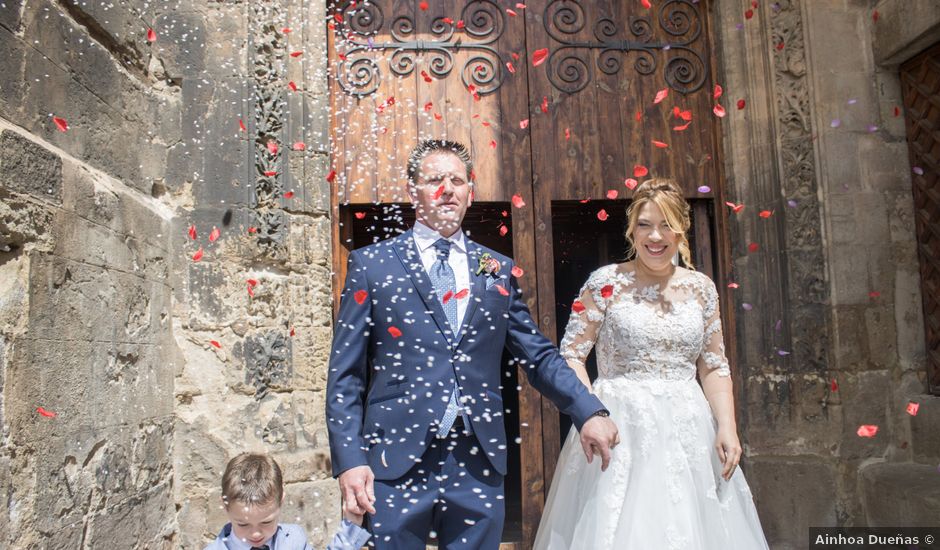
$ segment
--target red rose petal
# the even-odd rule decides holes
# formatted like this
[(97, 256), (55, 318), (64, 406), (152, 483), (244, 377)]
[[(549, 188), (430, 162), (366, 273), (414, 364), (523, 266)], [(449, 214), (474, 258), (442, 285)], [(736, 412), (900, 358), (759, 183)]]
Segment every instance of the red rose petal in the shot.
[(213, 227), (212, 231), (210, 232), (209, 239), (210, 242), (215, 242), (220, 236), (220, 231), (217, 227)]
[(157, 34), (156, 33), (152, 28), (148, 28), (147, 33), (147, 41), (151, 43), (155, 42), (157, 38)]
[(532, 62), (533, 66), (538, 66), (544, 62), (547, 59), (549, 51), (548, 48), (542, 48), (533, 52), (532, 58)]
[(613, 286), (611, 285), (607, 285), (603, 287), (602, 286), (601, 293), (602, 298), (609, 298), (613, 293)]
[(389, 333), (393, 338), (397, 338), (401, 336), (402, 334), (401, 330), (394, 326), (392, 326), (387, 329)]
[(288, 84), (288, 88), (292, 91), (296, 92), (297, 91), (297, 87), (295, 83), (293, 81), (289, 81)]
[(210, 344), (215, 347), (219, 349), (221, 349), (222, 346), (221, 345), (218, 341), (214, 340), (210, 340)]
[(742, 110), (746, 107), (746, 103), (745, 99), (739, 99), (737, 102), (737, 108), (738, 110)]
[(834, 379), (832, 379), (830, 384), (830, 388), (832, 392), (837, 392), (839, 387), (837, 381)]
[(192, 259), (194, 261), (200, 261), (203, 257), (204, 253), (202, 247), (201, 247), (193, 254)]
[(299, 57), (303, 55), (303, 52), (301, 51), (295, 51), (291, 53), (290, 52), (290, 56), (294, 58), (295, 58)]
[(734, 282), (730, 282), (727, 286), (728, 288), (735, 289), (739, 288), (739, 284)]
[(57, 413), (50, 411), (47, 410), (40, 406), (39, 405), (36, 409), (37, 413), (41, 415), (42, 416), (49, 418), (53, 418), (57, 416)]
[(716, 100), (720, 98), (723, 93), (723, 89), (719, 84), (715, 84), (713, 92), (713, 99), (715, 99)]
[(285, 193), (284, 193), (283, 197), (286, 199), (290, 199), (294, 197), (294, 193), (293, 191), (289, 191)]
[(442, 297), (441, 302), (442, 300), (442, 304), (447, 304), (454, 295), (454, 294), (452, 290), (448, 290)]
[(529, 125), (529, 119), (524, 119), (519, 122), (519, 125), (520, 129), (526, 129)]
[(438, 200), (442, 195), (445, 189), (445, 188), (444, 184), (441, 184), (435, 192), (432, 197), (434, 200)]
[(920, 404), (915, 402), (910, 402), (907, 404), (906, 411), (907, 413), (912, 416), (916, 416), (918, 412)]
[(469, 289), (465, 288), (458, 292), (454, 295), (454, 298), (458, 300), (463, 299), (467, 297), (469, 293)]
[(654, 97), (653, 104), (657, 104), (663, 101), (668, 95), (668, 88), (665, 88), (658, 91)]
[(857, 435), (860, 437), (872, 438), (876, 435), (879, 429), (877, 425), (860, 425), (857, 431)]
[(188, 234), (189, 236), (192, 240), (196, 240), (197, 236), (197, 233), (195, 225), (191, 225), (188, 230)]
[(749, 20), (750, 19), (752, 18), (754, 14), (752, 9), (747, 9), (744, 14), (745, 18)]
[(306, 148), (306, 144), (301, 141), (297, 141), (299, 142), (294, 142), (292, 146), (292, 149), (296, 151), (304, 151)]
[(638, 184), (638, 180), (631, 178), (626, 178), (624, 182), (625, 186), (632, 190), (636, 188)]
[(264, 174), (264, 176), (269, 177), (273, 177), (277, 175), (277, 172), (275, 171), (265, 171)]
[(508, 227), (504, 225), (499, 226), (499, 230), (500, 236), (505, 236), (508, 232)]
[(356, 219), (363, 219), (366, 217), (366, 213), (364, 212), (357, 212), (353, 215), (355, 215)]
[(246, 132), (247, 130), (247, 129), (242, 119), (239, 119), (239, 126), (241, 131)]
[(667, 148), (668, 144), (667, 143), (655, 140), (652, 140), (652, 143), (655, 147), (660, 148)]
[(615, 200), (619, 194), (619, 192), (615, 189), (611, 189), (607, 191), (606, 195), (607, 199), (611, 200)]
[(571, 133), (570, 132), (570, 128), (565, 128), (564, 134), (565, 136), (565, 141), (570, 140)]
[(366, 300), (368, 296), (368, 292), (365, 290), (359, 290), (354, 293), (354, 300), (361, 306)]
[(745, 206), (742, 202), (742, 204), (736, 204), (732, 202), (725, 202), (726, 205), (731, 208), (734, 213), (738, 213), (742, 210), (743, 210)]
[(605, 221), (608, 219), (608, 215), (605, 209), (601, 209), (597, 214), (597, 218), (601, 221)]
[(572, 309), (575, 313), (579, 313), (584, 312), (586, 308), (580, 300), (576, 300), (572, 305)]
[(325, 178), (327, 182), (332, 184), (335, 180), (336, 176), (336, 171), (335, 169), (330, 171), (326, 178)]
[(433, 107), (433, 102), (428, 101), (424, 106), (424, 110), (427, 112), (430, 112)]
[(754, 242), (748, 244), (748, 251), (752, 253), (757, 252), (759, 249), (759, 244)]
[(713, 109), (713, 113), (720, 118), (725, 116), (726, 112), (724, 108), (720, 104), (716, 104)]
[(649, 0), (641, 0), (641, 4), (645, 9), (649, 9), (651, 8), (651, 4)]
[(675, 131), (682, 131), (688, 128), (688, 127), (691, 123), (691, 121), (682, 125), (673, 127), (674, 132)]
[(520, 209), (526, 206), (526, 204), (523, 199), (519, 194), (514, 194), (511, 200), (513, 206)]
[(495, 285), (500, 294), (504, 296), (508, 296), (509, 292), (505, 287), (500, 284)]
[(547, 114), (548, 112), (548, 105), (549, 105), (547, 96), (543, 96), (543, 99), (540, 108), (543, 113)]
[(759, 212), (759, 216), (762, 218), (766, 219), (772, 216), (772, 211), (767, 210), (763, 210)]
[(427, 1), (421, 1), (419, 4), (419, 9), (421, 9), (423, 11), (427, 11), (429, 7), (429, 5)]
[(57, 127), (59, 131), (63, 132), (67, 132), (69, 128), (67, 121), (63, 118), (57, 116), (53, 116), (53, 122)]
[(645, 166), (637, 164), (638, 165), (634, 165), (633, 171), (633, 175), (637, 178), (646, 176), (649, 172)]
[(514, 266), (511, 270), (511, 274), (515, 277), (517, 278), (521, 278), (524, 274), (524, 270), (518, 266)]

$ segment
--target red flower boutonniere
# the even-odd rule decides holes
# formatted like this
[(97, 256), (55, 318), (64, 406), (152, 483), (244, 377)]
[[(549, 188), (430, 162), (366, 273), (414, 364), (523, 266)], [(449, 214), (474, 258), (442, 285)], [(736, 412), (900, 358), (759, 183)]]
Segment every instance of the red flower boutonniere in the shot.
[(478, 267), (476, 271), (476, 275), (480, 275), (482, 273), (486, 273), (487, 275), (495, 277), (499, 272), (501, 265), (499, 261), (488, 253), (484, 253), (480, 258)]

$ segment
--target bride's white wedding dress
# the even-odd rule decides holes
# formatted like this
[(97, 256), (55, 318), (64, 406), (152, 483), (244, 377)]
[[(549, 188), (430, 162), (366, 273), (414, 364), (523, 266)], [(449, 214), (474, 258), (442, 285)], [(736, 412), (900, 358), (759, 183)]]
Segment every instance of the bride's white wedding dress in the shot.
[(747, 483), (739, 468), (727, 483), (720, 475), (722, 466), (715, 450), (716, 423), (696, 376), (696, 370), (730, 376), (723, 345), (717, 293), (713, 282), (701, 273), (679, 269), (667, 287), (637, 285), (634, 272), (625, 271), (625, 265), (608, 265), (592, 273), (574, 307), (561, 348), (565, 358), (582, 364), (595, 345), (599, 377), (592, 386), (619, 429), (621, 442), (613, 451), (609, 470), (601, 473), (599, 457), (588, 465), (574, 428), (564, 443), (535, 543), (537, 550), (648, 550), (755, 550), (768, 548)]

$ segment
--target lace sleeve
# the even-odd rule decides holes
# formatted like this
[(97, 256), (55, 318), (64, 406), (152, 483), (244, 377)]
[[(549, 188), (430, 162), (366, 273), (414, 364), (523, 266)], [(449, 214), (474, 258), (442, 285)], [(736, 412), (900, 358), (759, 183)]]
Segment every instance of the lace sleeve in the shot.
[(725, 353), (717, 290), (713, 282), (703, 275), (700, 298), (703, 302), (703, 319), (705, 328), (701, 355), (696, 363), (701, 373), (702, 369), (717, 370), (718, 376), (727, 377), (732, 374)]
[(606, 283), (607, 278), (603, 268), (592, 273), (588, 280), (582, 288), (579, 297), (572, 305), (572, 310), (560, 348), (561, 354), (568, 361), (583, 366), (586, 359), (594, 345), (600, 327), (605, 316), (606, 306), (606, 299), (602, 296)]

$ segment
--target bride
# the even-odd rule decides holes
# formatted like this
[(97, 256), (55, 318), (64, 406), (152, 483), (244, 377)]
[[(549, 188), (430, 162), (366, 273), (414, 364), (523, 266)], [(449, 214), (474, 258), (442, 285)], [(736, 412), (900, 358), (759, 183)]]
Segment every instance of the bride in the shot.
[[(768, 548), (747, 483), (737, 466), (742, 452), (736, 429), (730, 371), (724, 352), (717, 291), (711, 279), (693, 270), (686, 232), (690, 227), (689, 206), (672, 180), (652, 179), (637, 187), (628, 214), (627, 235), (635, 260), (603, 267), (592, 273), (573, 305), (561, 352), (583, 383), (606, 404), (623, 440), (612, 452), (611, 466), (603, 473), (597, 464), (588, 464), (573, 428), (563, 446), (535, 543), (535, 549), (719, 550)], [(597, 350), (598, 378), (592, 387), (583, 363), (594, 346)], [(677, 252), (688, 268), (676, 267), (671, 260)]]

